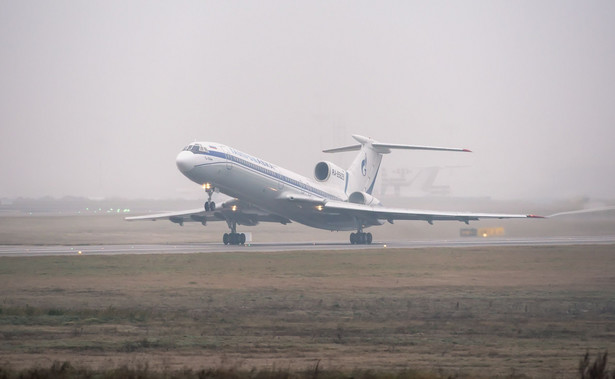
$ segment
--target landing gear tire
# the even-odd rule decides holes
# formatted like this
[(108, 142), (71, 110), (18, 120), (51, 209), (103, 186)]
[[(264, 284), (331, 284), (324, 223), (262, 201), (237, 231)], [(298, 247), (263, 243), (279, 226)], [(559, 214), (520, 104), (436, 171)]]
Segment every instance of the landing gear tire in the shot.
[(226, 245), (244, 245), (246, 240), (246, 237), (244, 233), (225, 233), (223, 236), (223, 243)]
[(351, 233), (350, 236), (350, 240), (351, 244), (371, 244), (373, 239), (372, 234), (370, 233), (358, 232), (356, 233)]
[(214, 211), (216, 207), (216, 206), (215, 202), (213, 202), (207, 201), (206, 203), (205, 201), (204, 207), (205, 211)]

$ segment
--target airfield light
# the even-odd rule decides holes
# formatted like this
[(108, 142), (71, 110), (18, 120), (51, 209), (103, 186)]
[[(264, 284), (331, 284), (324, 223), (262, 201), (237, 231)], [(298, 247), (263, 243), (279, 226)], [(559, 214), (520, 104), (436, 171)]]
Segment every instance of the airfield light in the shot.
[(78, 254), (81, 255), (82, 255), (82, 251), (78, 251)]

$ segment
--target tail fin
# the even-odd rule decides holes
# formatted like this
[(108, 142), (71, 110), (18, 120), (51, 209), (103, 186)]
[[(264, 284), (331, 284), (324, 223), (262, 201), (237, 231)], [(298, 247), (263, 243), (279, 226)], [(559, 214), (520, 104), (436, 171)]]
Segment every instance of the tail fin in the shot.
[(347, 171), (348, 176), (347, 183), (346, 194), (350, 194), (354, 192), (364, 192), (370, 194), (372, 193), (382, 159), (383, 154), (389, 154), (392, 149), (425, 150), (445, 151), (470, 152), (470, 150), (458, 148), (453, 148), (411, 145), (391, 144), (380, 143), (370, 138), (357, 135), (351, 136), (360, 144), (326, 150), (322, 151), (326, 153), (331, 153), (351, 151), (359, 151), (359, 153), (355, 158)]

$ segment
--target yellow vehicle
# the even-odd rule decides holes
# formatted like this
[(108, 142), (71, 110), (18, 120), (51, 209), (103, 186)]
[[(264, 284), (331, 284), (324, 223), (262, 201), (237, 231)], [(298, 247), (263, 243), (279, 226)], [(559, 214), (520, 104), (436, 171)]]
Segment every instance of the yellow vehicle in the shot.
[(460, 237), (480, 237), (487, 238), (485, 237), (503, 236), (505, 235), (505, 231), (503, 227), (492, 227), (488, 228), (464, 228), (460, 229)]

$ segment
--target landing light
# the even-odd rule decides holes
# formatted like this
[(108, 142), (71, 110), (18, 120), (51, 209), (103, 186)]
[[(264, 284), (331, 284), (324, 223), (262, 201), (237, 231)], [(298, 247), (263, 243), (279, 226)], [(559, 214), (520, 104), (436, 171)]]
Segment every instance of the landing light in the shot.
[(233, 205), (231, 208), (231, 209), (234, 213), (237, 209), (237, 205)]
[(206, 190), (210, 190), (211, 188), (211, 184), (209, 183), (204, 183), (202, 186), (202, 188)]
[(323, 210), (323, 206), (321, 205), (317, 205), (316, 208), (318, 211), (322, 211)]

